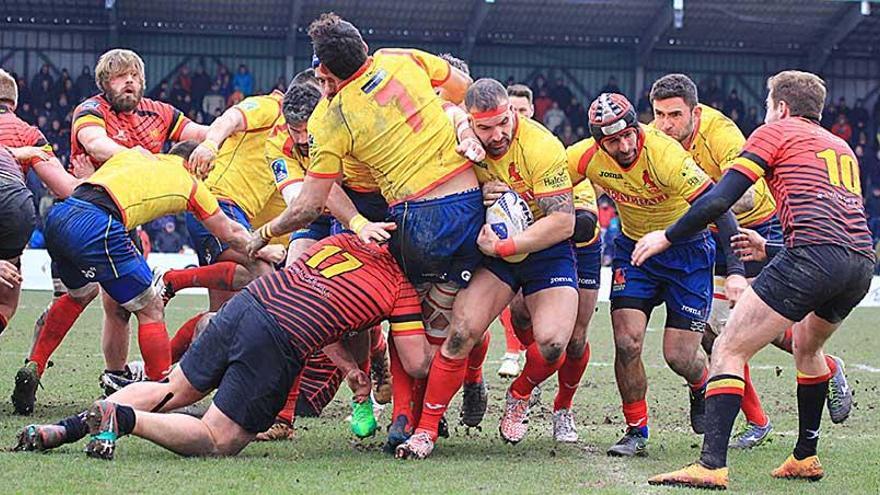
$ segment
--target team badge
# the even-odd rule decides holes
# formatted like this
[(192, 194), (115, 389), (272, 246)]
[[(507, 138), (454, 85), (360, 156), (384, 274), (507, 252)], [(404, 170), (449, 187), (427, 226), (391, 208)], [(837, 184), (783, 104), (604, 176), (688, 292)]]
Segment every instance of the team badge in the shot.
[(617, 291), (624, 290), (626, 283), (625, 268), (619, 267), (614, 269), (613, 276), (613, 281), (612, 290)]
[(275, 178), (276, 183), (280, 183), (287, 179), (289, 175), (286, 163), (284, 159), (279, 158), (271, 163), (271, 168)]

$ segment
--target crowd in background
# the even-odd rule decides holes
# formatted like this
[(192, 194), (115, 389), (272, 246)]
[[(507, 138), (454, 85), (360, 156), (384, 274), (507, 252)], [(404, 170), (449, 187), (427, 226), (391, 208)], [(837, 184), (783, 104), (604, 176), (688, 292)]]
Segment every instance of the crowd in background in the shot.
[[(286, 80), (280, 76), (273, 88), (258, 88), (249, 68), (244, 63), (234, 70), (219, 64), (213, 68), (181, 66), (174, 75), (145, 92), (147, 97), (170, 103), (195, 122), (209, 124), (226, 109), (250, 95), (286, 89)], [(24, 75), (16, 75), (20, 93), (17, 114), (26, 121), (40, 128), (54, 148), (60, 160), (66, 165), (70, 149), (70, 133), (73, 110), (83, 100), (97, 93), (92, 69), (86, 65), (74, 78), (66, 67), (58, 72), (46, 63), (28, 81)], [(826, 104), (821, 124), (851, 144), (860, 162), (861, 180), (870, 226), (876, 241), (880, 240), (880, 148), (877, 143), (880, 132), (880, 97), (870, 110), (861, 98), (850, 104), (843, 96)], [(569, 81), (538, 74), (526, 83), (534, 92), (535, 119), (541, 122), (567, 146), (587, 137), (587, 109), (592, 98), (603, 92), (622, 92), (614, 75), (610, 76), (604, 86), (589, 94), (582, 88), (575, 94)], [(698, 81), (700, 101), (720, 110), (737, 124), (747, 137), (762, 122), (764, 109), (755, 106), (746, 107), (735, 88), (722, 89), (714, 76)], [(189, 237), (181, 217), (165, 217), (145, 226), (146, 237), (155, 252), (182, 252), (188, 249)], [(613, 203), (605, 197), (600, 202), (599, 219), (603, 235), (603, 245), (610, 247), (613, 239), (619, 232), (619, 223)], [(38, 203), (41, 221), (53, 204), (53, 199), (34, 174), (30, 174), (28, 181)], [(648, 87), (634, 101), (641, 122), (647, 123), (653, 120)], [(31, 244), (38, 248), (42, 237), (38, 229)], [(611, 251), (604, 249), (604, 263), (610, 263)], [(520, 82), (509, 76), (507, 84)]]

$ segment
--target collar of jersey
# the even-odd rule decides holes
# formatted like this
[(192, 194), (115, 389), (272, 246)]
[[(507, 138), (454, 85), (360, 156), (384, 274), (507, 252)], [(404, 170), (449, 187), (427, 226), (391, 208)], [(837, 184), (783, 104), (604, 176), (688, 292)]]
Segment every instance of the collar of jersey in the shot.
[(337, 94), (342, 91), (345, 86), (365, 73), (370, 66), (372, 65), (373, 59), (372, 57), (367, 57), (367, 58), (363, 65), (353, 74), (348, 78), (341, 82), (338, 86), (336, 93)]

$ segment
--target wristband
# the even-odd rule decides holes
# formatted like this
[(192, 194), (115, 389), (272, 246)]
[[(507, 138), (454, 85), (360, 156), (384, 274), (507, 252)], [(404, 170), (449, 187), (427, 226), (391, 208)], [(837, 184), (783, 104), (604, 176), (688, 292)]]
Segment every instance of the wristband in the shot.
[(274, 237), (268, 222), (261, 227), (257, 231), (259, 235), (260, 235), (262, 239), (268, 241)]
[(370, 221), (360, 214), (358, 214), (350, 220), (349, 225), (350, 229), (358, 235)]
[(509, 238), (510, 239), (500, 240), (495, 242), (494, 248), (497, 255), (501, 257), (505, 257), (512, 256), (516, 254), (516, 245), (513, 239)]
[(213, 154), (217, 155), (219, 152), (219, 148), (217, 143), (212, 140), (208, 139), (207, 139), (200, 143), (200, 145), (210, 150)]

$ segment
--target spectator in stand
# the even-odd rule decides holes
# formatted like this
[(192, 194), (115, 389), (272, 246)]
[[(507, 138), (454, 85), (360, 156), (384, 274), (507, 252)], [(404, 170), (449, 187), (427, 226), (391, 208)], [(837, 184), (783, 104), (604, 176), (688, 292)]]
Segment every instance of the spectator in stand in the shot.
[(869, 114), (867, 110), (864, 106), (864, 100), (861, 98), (857, 98), (853, 107), (850, 112), (849, 117), (850, 122), (856, 127), (860, 127), (859, 124), (863, 124), (866, 128), (870, 120)]
[(734, 111), (738, 117), (742, 117), (745, 113), (745, 108), (743, 102), (739, 99), (738, 94), (736, 89), (732, 89), (727, 99), (724, 104), (724, 113), (738, 124), (740, 119), (731, 117)]
[(210, 79), (203, 66), (199, 65), (194, 72), (191, 83), (191, 94), (193, 107), (199, 109), (203, 109), (203, 100), (211, 88), (212, 84)]
[(869, 190), (865, 202), (865, 208), (868, 219), (868, 223), (874, 239), (875, 245), (880, 239), (880, 185), (874, 185)]
[(155, 252), (170, 253), (178, 253), (182, 251), (185, 245), (183, 238), (176, 230), (176, 224), (173, 218), (164, 223), (163, 228), (155, 237), (152, 241), (152, 247)]
[[(51, 87), (52, 83), (50, 79), (41, 78), (37, 83), (38, 85), (35, 90), (32, 87), (32, 102), (37, 109), (43, 109), (46, 102), (51, 102), (53, 98)], [(35, 76), (35, 82), (37, 79)]]
[(543, 122), (546, 113), (552, 106), (553, 102), (548, 96), (546, 88), (537, 90), (537, 96), (534, 100), (534, 121)]
[(846, 116), (849, 120), (850, 114), (849, 116), (850, 109), (847, 105), (845, 96), (841, 96), (838, 100), (838, 105), (837, 103), (836, 109), (838, 117), (842, 114)]
[(254, 79), (245, 64), (240, 64), (233, 81), (233, 85), (235, 89), (241, 92), (244, 97), (254, 94)]
[(548, 95), (554, 102), (558, 104), (559, 108), (563, 108), (567, 106), (571, 100), (572, 96), (571, 92), (561, 77), (560, 77), (555, 80), (553, 85), (549, 90)]
[(643, 91), (637, 102), (636, 109), (637, 113), (641, 115), (644, 113), (653, 114), (652, 106), (650, 99), (650, 88), (643, 89)]
[(203, 113), (207, 116), (215, 116), (220, 114), (225, 108), (225, 98), (220, 92), (219, 83), (215, 82), (210, 88), (204, 97), (201, 108)]
[(86, 65), (82, 69), (81, 74), (76, 78), (75, 87), (77, 95), (77, 100), (88, 97), (97, 93), (97, 88), (95, 85), (95, 79), (91, 71), (90, 67)]
[(860, 177), (863, 193), (866, 193), (871, 187), (876, 186), (880, 187), (880, 183), (874, 181), (880, 171), (878, 168), (877, 154), (875, 150), (866, 143), (861, 144), (856, 144), (853, 149), (859, 164)]
[(72, 83), (71, 77), (67, 68), (62, 68), (61, 73), (57, 81), (55, 82), (53, 90), (53, 96), (57, 96), (67, 91), (68, 89), (68, 82)]
[(50, 98), (50, 90), (54, 83), (54, 81), (50, 73), (50, 64), (43, 64), (38, 72), (32, 79), (30, 87), (31, 92), (35, 97), (39, 92), (43, 98)]
[(176, 81), (186, 94), (191, 94), (192, 90), (192, 80), (189, 69), (188, 65), (183, 65), (178, 71), (177, 77)]
[(830, 128), (831, 132), (848, 143), (851, 142), (853, 134), (853, 130), (845, 113), (839, 112), (835, 124)]
[(547, 84), (545, 76), (542, 74), (538, 74), (534, 79), (533, 85), (533, 89), (535, 94), (539, 93), (542, 90), (546, 89)]
[(608, 79), (605, 86), (601, 88), (599, 93), (614, 93), (623, 94), (619, 86), (615, 75), (610, 75)]
[(700, 100), (719, 110), (723, 110), (723, 105), (724, 97), (721, 89), (718, 85), (716, 80), (714, 77), (710, 77), (705, 80), (705, 86), (699, 90)]
[(567, 147), (573, 144), (578, 141), (578, 139), (573, 130), (572, 126), (566, 122), (563, 127), (562, 131), (559, 136), (560, 141)]
[(566, 112), (569, 122), (573, 125), (585, 125), (588, 121), (588, 117), (587, 110), (583, 104), (576, 97), (572, 97)]
[(544, 115), (543, 123), (545, 127), (553, 133), (557, 135), (557, 131), (566, 121), (566, 114), (560, 109), (559, 104), (555, 101), (553, 101), (550, 108)]

